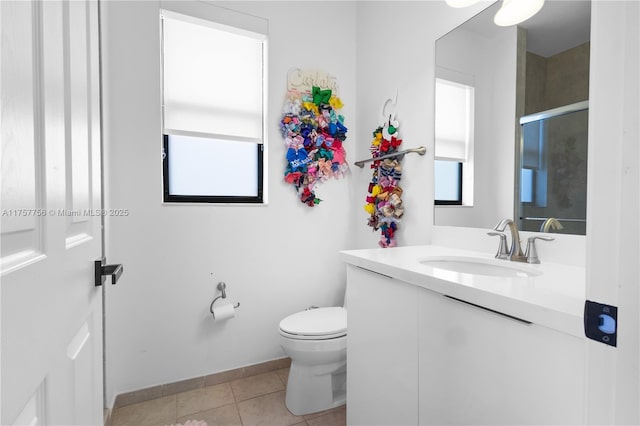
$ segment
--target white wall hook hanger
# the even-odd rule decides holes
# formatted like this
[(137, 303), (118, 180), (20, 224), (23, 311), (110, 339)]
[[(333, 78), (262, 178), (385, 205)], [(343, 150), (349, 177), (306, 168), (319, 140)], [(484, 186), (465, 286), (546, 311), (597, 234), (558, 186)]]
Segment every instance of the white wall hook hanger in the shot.
[[(399, 122), (397, 121), (395, 113), (397, 106), (398, 91), (396, 88), (395, 94), (395, 98), (393, 99), (390, 98), (385, 101), (382, 108), (382, 116), (383, 120), (382, 125), (382, 135), (385, 140), (390, 140), (392, 136), (397, 136), (397, 130), (399, 126)], [(393, 109), (391, 112), (387, 111), (388, 104), (393, 103)]]
[[(396, 110), (398, 98), (398, 88), (395, 91), (395, 96), (392, 98), (388, 98), (384, 103), (382, 107), (381, 113), (382, 123), (386, 123), (391, 120), (395, 120)], [(390, 102), (393, 106), (392, 112), (387, 112), (387, 108)]]

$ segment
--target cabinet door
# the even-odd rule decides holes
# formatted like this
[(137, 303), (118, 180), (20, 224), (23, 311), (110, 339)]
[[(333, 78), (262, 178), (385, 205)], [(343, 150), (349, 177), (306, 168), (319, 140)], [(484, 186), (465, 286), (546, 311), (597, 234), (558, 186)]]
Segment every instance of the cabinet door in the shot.
[(352, 425), (416, 425), (418, 421), (418, 378), (416, 373), (418, 365), (417, 318), (417, 287), (348, 264), (347, 269), (347, 303), (348, 317), (347, 368), (347, 424)]
[(585, 349), (583, 340), (537, 325), (523, 322), (425, 290), (419, 289), (419, 369), (420, 383), (419, 410), (420, 424), (492, 424), (584, 424), (585, 372)]

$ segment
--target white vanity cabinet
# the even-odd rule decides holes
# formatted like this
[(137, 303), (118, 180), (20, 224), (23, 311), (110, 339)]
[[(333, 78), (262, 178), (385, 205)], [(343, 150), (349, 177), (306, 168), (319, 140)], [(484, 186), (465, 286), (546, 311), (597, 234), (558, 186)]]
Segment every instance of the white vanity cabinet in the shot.
[(347, 346), (347, 424), (352, 425), (425, 425), (463, 424), (469, 425), (524, 424), (584, 424), (586, 349), (584, 339), (520, 320), (454, 299), (420, 285), (412, 284), (347, 264), (348, 341)]
[(368, 426), (377, 425), (418, 425), (418, 343), (417, 339), (418, 317), (417, 307), (418, 287), (350, 265), (347, 265), (347, 292), (346, 296), (348, 317), (347, 364), (347, 424)]
[(461, 424), (486, 425), (507, 424), (511, 425), (572, 424), (584, 424), (585, 378), (585, 340), (537, 325), (521, 321), (420, 288), (418, 313), (419, 321), (419, 424), (424, 425)]

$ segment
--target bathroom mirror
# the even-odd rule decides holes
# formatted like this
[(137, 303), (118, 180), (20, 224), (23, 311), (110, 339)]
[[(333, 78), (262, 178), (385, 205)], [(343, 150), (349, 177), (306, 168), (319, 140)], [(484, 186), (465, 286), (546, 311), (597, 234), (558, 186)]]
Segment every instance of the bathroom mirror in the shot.
[(517, 26), (499, 27), (492, 20), (502, 2), (495, 3), (436, 41), (435, 118), (435, 202), (434, 225), (492, 228), (502, 217), (515, 218), (520, 230), (553, 232), (584, 235), (586, 230), (586, 184), (590, 25), (590, 0), (546, 1), (539, 13)]

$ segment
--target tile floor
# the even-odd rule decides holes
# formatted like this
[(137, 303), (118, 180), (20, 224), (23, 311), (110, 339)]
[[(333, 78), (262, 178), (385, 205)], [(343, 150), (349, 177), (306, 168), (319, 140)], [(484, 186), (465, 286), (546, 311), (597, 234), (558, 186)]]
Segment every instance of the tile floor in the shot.
[(296, 416), (289, 412), (285, 405), (285, 390), (289, 368), (278, 370), (184, 392), (122, 407), (115, 409), (111, 417), (111, 426), (162, 426), (183, 423), (189, 420), (204, 420), (208, 426), (252, 426), (256, 425), (273, 426), (305, 425), (310, 426), (346, 426), (346, 406), (304, 416)]

